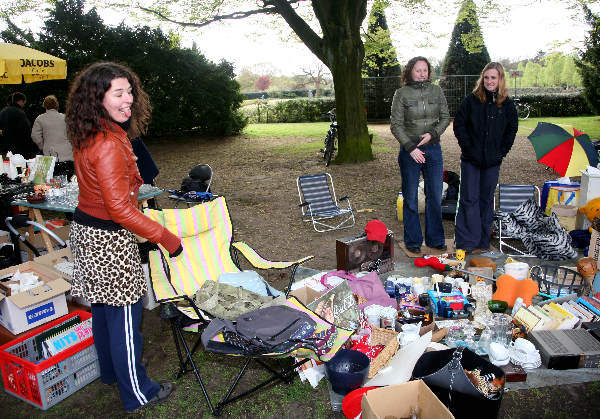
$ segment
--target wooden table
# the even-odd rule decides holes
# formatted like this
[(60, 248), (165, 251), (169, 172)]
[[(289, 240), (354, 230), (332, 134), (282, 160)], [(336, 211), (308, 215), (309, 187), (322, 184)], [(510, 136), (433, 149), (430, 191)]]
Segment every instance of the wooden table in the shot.
[[(55, 211), (67, 213), (74, 213), (76, 206), (59, 203), (50, 203), (46, 201), (39, 203), (31, 203), (26, 200), (19, 199), (11, 201), (11, 205), (28, 208), (29, 216), (30, 219), (40, 224), (45, 226), (46, 224), (41, 212), (43, 210)], [(163, 190), (157, 187), (150, 185), (142, 185), (138, 194), (139, 209), (147, 207), (147, 201), (163, 193)], [(44, 246), (49, 253), (55, 250), (49, 235), (44, 230), (40, 230), (41, 236)], [(34, 231), (34, 227), (30, 225), (29, 232), (31, 237), (33, 237)], [(32, 252), (28, 248), (29, 257), (32, 258)]]

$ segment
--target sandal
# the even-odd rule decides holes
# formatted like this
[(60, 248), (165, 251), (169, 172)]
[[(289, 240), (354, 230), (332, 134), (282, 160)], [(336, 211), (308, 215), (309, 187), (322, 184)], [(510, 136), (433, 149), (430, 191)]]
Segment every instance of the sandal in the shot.
[(173, 384), (169, 382), (160, 383), (160, 388), (158, 393), (151, 399), (145, 404), (140, 406), (133, 410), (128, 411), (126, 412), (130, 413), (136, 412), (150, 405), (158, 403), (164, 401), (169, 397), (172, 392), (174, 388)]

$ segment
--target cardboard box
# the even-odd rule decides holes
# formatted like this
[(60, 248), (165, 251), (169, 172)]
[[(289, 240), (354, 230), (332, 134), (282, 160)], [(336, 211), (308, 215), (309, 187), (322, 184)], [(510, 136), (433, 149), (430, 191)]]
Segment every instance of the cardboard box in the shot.
[(300, 288), (299, 288), (290, 292), (290, 295), (294, 296), (301, 302), (305, 305), (309, 304), (321, 296), (321, 294), (310, 287), (305, 286)]
[(68, 313), (65, 295), (70, 289), (70, 284), (63, 280), (50, 269), (34, 262), (26, 262), (26, 263), (0, 270), (0, 277), (12, 274), (18, 270), (22, 272), (32, 272), (39, 276), (44, 285), (27, 291), (9, 296), (0, 295), (0, 324), (9, 330), (12, 334), (17, 334), (43, 324)]
[(33, 259), (34, 262), (45, 266), (51, 269), (58, 276), (63, 278), (72, 283), (72, 277), (66, 273), (62, 272), (55, 268), (55, 265), (60, 262), (73, 262), (73, 257), (71, 251), (69, 247), (61, 249), (40, 256)]
[(361, 405), (363, 419), (382, 419), (388, 416), (399, 418), (407, 418), (411, 417), (415, 407), (418, 407), (418, 417), (421, 419), (432, 419), (455, 418), (452, 414), (422, 380), (417, 380), (410, 382), (378, 388), (367, 392), (363, 397)]

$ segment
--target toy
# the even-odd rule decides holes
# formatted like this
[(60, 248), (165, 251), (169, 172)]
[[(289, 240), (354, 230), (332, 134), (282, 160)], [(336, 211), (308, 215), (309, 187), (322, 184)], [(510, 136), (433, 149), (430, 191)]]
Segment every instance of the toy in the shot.
[[(579, 208), (578, 211), (586, 216), (591, 223), (595, 217), (600, 217), (600, 198), (595, 198), (587, 202), (585, 206)], [(590, 231), (591, 233), (591, 226)]]
[(528, 306), (532, 304), (532, 297), (538, 294), (539, 290), (538, 284), (530, 278), (519, 280), (507, 274), (503, 274), (496, 280), (497, 291), (492, 295), (492, 300), (499, 300), (506, 301), (509, 307), (512, 307), (517, 297), (522, 297), (525, 305)]
[(577, 266), (577, 271), (583, 276), (586, 286), (584, 293), (587, 295), (593, 287), (592, 283), (598, 269), (596, 260), (591, 257), (584, 257), (579, 260)]
[(414, 261), (415, 266), (422, 267), (429, 266), (437, 270), (442, 271), (450, 271), (451, 267), (447, 264), (443, 264), (438, 258), (434, 257), (427, 258), (416, 258)]

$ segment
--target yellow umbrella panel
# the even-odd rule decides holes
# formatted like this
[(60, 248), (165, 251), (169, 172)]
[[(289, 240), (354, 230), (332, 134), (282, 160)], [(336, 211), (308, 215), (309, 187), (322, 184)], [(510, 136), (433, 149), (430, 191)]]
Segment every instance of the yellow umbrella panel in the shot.
[(25, 83), (30, 83), (40, 81), (58, 79), (65, 79), (67, 74), (67, 66), (66, 61), (43, 52), (34, 49), (19, 45), (4, 43), (0, 43), (0, 84), (21, 84), (23, 79)]

